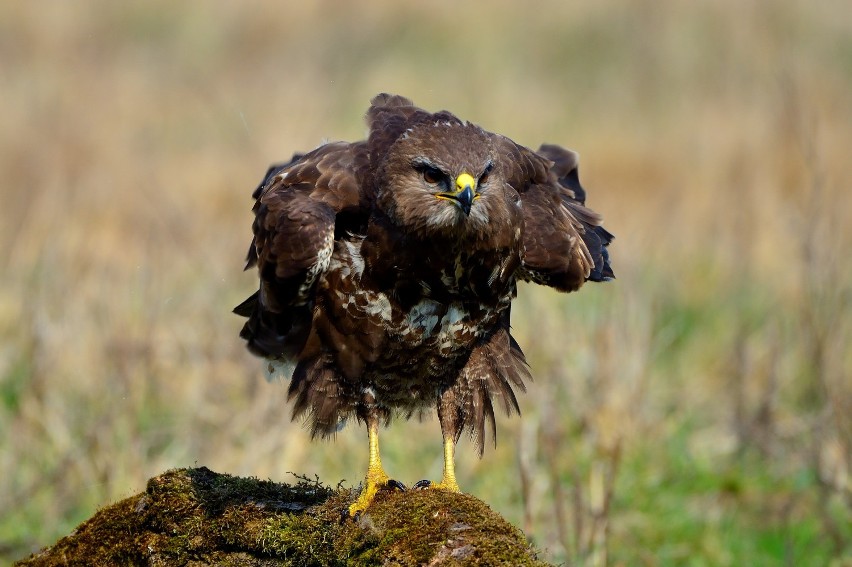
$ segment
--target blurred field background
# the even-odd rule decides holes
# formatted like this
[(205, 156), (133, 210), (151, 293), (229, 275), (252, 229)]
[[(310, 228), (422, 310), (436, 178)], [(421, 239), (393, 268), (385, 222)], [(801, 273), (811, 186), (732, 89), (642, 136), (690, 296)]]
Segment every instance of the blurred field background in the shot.
[[(352, 425), (331, 442), (312, 443), (299, 423), (290, 424), (285, 385), (267, 384), (237, 335), (242, 321), (229, 311), (255, 287), (255, 274), (241, 272), (250, 234), (250, 193), (269, 164), (330, 139), (361, 139), (366, 103), (378, 91), (399, 92), (429, 110), (447, 109), (529, 146), (551, 141), (578, 150), (589, 200), (618, 238), (611, 249), (618, 280), (568, 296), (524, 286), (513, 313), (515, 332), (537, 377), (522, 401), (524, 417), (498, 422), (498, 446), (479, 460), (467, 440), (459, 447), (459, 484), (524, 529), (548, 560), (574, 565), (852, 565), (852, 186), (852, 19), (847, 2), (764, 1), (430, 2), (209, 3), (198, 1), (0, 3), (0, 172), (0, 564), (19, 558), (67, 533), (101, 506), (144, 490), (146, 479), (172, 467), (203, 465), (220, 472), (293, 482), (291, 471), (356, 486), (366, 467), (366, 431)], [(396, 424), (382, 435), (385, 467), (404, 483), (441, 475), (440, 433), (436, 419)]]

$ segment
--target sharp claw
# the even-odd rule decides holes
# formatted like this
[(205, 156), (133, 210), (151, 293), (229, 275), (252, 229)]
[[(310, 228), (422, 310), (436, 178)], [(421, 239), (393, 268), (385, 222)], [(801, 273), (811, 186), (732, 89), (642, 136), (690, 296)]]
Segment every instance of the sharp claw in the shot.
[(412, 487), (412, 489), (425, 489), (429, 488), (432, 484), (430, 480), (426, 479), (416, 482)]
[(392, 479), (391, 479), (387, 481), (387, 487), (391, 489), (396, 489), (401, 491), (405, 491), (408, 489), (407, 488), (404, 484), (399, 481)]

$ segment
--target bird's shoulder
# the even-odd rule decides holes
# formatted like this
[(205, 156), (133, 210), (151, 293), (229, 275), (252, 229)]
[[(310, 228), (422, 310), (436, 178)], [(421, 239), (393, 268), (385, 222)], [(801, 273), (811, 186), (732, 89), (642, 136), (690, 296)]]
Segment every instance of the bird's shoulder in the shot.
[(372, 195), (360, 180), (368, 154), (364, 143), (331, 142), (303, 154), (295, 154), (289, 162), (271, 166), (253, 193), (255, 201), (254, 208), (253, 239), (247, 255), (247, 268), (258, 264), (262, 274), (275, 272), (278, 277), (287, 278), (313, 267), (318, 260), (327, 261), (332, 250), (333, 240), (345, 232), (363, 230), (372, 205)]

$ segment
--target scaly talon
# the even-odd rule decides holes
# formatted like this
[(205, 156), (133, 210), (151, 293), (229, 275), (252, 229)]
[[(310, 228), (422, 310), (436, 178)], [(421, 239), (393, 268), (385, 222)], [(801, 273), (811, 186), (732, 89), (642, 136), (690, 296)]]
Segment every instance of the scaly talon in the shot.
[(445, 479), (438, 483), (434, 483), (427, 479), (423, 479), (414, 484), (412, 488), (419, 490), (424, 490), (428, 489), (432, 490), (436, 489), (459, 493), (461, 492), (460, 488), (455, 481), (451, 482)]

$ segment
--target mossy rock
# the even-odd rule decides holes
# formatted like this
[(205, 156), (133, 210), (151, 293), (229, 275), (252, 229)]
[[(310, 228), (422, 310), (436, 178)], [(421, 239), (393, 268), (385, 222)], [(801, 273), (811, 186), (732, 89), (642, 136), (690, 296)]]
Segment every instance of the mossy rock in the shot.
[(364, 516), (356, 520), (341, 521), (341, 512), (354, 497), (356, 492), (340, 488), (334, 489), (306, 479), (291, 485), (215, 473), (204, 467), (169, 471), (148, 481), (147, 491), (102, 509), (52, 546), (16, 564), (22, 566), (82, 565), (223, 566), (419, 565), (547, 565), (537, 559), (524, 534), (473, 496), (438, 491), (382, 491)]

